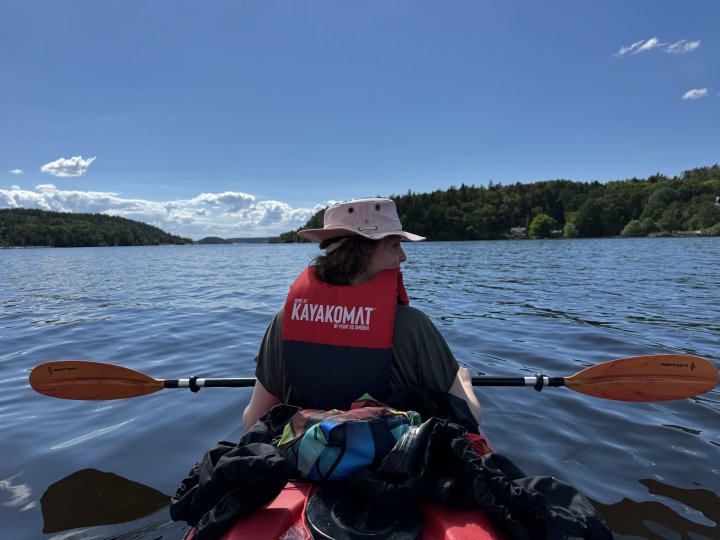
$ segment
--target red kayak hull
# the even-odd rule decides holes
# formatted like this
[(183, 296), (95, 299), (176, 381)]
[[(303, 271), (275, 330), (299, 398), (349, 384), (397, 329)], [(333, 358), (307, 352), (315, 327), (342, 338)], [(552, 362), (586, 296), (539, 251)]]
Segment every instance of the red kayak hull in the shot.
[[(317, 487), (312, 484), (301, 482), (289, 482), (276, 499), (266, 506), (238, 521), (232, 529), (222, 536), (221, 540), (271, 539), (276, 540), (286, 533), (291, 527), (301, 525), (304, 519), (304, 509), (309, 498)], [(422, 503), (421, 508), (423, 523), (422, 540), (493, 540), (503, 538), (480, 509), (454, 510), (438, 504)], [(193, 535), (191, 531), (187, 538), (191, 539)]]

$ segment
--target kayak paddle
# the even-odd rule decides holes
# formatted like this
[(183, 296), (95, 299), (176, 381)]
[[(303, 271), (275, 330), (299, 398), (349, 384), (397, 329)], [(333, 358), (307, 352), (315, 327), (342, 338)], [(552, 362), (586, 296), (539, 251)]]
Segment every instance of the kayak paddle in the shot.
[(39, 393), (52, 397), (80, 400), (101, 400), (130, 398), (150, 394), (165, 388), (189, 388), (195, 392), (203, 387), (249, 387), (254, 386), (256, 378), (205, 379), (194, 377), (186, 379), (164, 380), (155, 379), (143, 373), (124, 367), (106, 363), (72, 360), (47, 362), (36, 367), (30, 373), (29, 380), (31, 387)]
[[(617, 359), (589, 367), (569, 377), (547, 377), (541, 374), (531, 377), (504, 378), (500, 377), (472, 377), (473, 386), (532, 386), (539, 391), (545, 386), (565, 386), (577, 392), (600, 398), (624, 401), (651, 402), (683, 399), (711, 391), (718, 383), (718, 370), (712, 362), (697, 356), (674, 354), (661, 354)], [(79, 400), (104, 400), (130, 398), (153, 393), (165, 388), (189, 388), (195, 392), (204, 387), (249, 387), (255, 384), (255, 378), (220, 378), (156, 379), (131, 369), (111, 364), (85, 361), (54, 361), (39, 365), (30, 372), (29, 383), (35, 391), (51, 397)]]
[(623, 401), (642, 402), (654, 402), (675, 400), (693, 397), (711, 390), (718, 384), (718, 370), (712, 362), (698, 356), (675, 354), (659, 354), (616, 359), (589, 367), (569, 377), (546, 377), (541, 374), (531, 377), (506, 378), (486, 377), (473, 377), (473, 386), (532, 386), (539, 391), (545, 386), (564, 386), (577, 392), (599, 398)]

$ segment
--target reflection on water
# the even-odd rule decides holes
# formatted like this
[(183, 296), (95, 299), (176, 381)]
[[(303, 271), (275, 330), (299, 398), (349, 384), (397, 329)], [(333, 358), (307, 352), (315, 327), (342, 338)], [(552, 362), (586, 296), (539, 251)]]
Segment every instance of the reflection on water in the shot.
[(32, 499), (32, 490), (29, 485), (22, 483), (17, 483), (16, 480), (19, 475), (12, 476), (12, 477), (0, 480), (0, 494), (2, 494), (1, 503), (5, 507), (16, 508), (22, 511), (30, 510), (36, 506), (35, 502)]
[(72, 439), (53, 446), (50, 448), (53, 450), (61, 449), (73, 446), (103, 435), (121, 428), (135, 419), (131, 419), (115, 425), (96, 430), (90, 433)]
[[(615, 534), (652, 540), (656, 539), (675, 538), (694, 540), (701, 538), (715, 539), (720, 538), (720, 497), (711, 491), (700, 489), (685, 489), (668, 485), (653, 479), (644, 479), (639, 482), (646, 486), (651, 494), (662, 500), (644, 501), (639, 502), (626, 498), (616, 503), (608, 505), (593, 501), (594, 506), (600, 511)], [(675, 506), (675, 511), (668, 505)]]
[(43, 533), (50, 533), (85, 527), (122, 523), (145, 517), (168, 505), (171, 497), (152, 488), (114, 474), (92, 469), (82, 469), (60, 480), (49, 486), (40, 500), (43, 518)]

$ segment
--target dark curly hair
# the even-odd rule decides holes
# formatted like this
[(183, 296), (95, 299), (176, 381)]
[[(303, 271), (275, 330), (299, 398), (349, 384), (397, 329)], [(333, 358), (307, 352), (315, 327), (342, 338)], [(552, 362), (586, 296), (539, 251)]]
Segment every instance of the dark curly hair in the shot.
[(322, 281), (334, 285), (350, 285), (355, 278), (364, 273), (380, 241), (371, 240), (361, 236), (349, 236), (326, 240), (320, 243), (320, 248), (324, 250), (336, 242), (342, 242), (338, 247), (323, 255), (317, 256), (313, 261), (316, 266), (318, 276)]

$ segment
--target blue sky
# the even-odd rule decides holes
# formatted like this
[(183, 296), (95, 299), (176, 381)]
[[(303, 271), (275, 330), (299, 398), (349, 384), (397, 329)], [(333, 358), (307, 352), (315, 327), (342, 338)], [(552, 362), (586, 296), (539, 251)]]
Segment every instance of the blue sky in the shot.
[(297, 228), (327, 202), (357, 197), (433, 191), (453, 185), (528, 182), (552, 179), (609, 181), (662, 173), (669, 176), (720, 161), (720, 3), (715, 0), (500, 1), (304, 1), (52, 0), (0, 0), (0, 207), (30, 207), (61, 211), (104, 212), (144, 221), (183, 236), (266, 236)]

